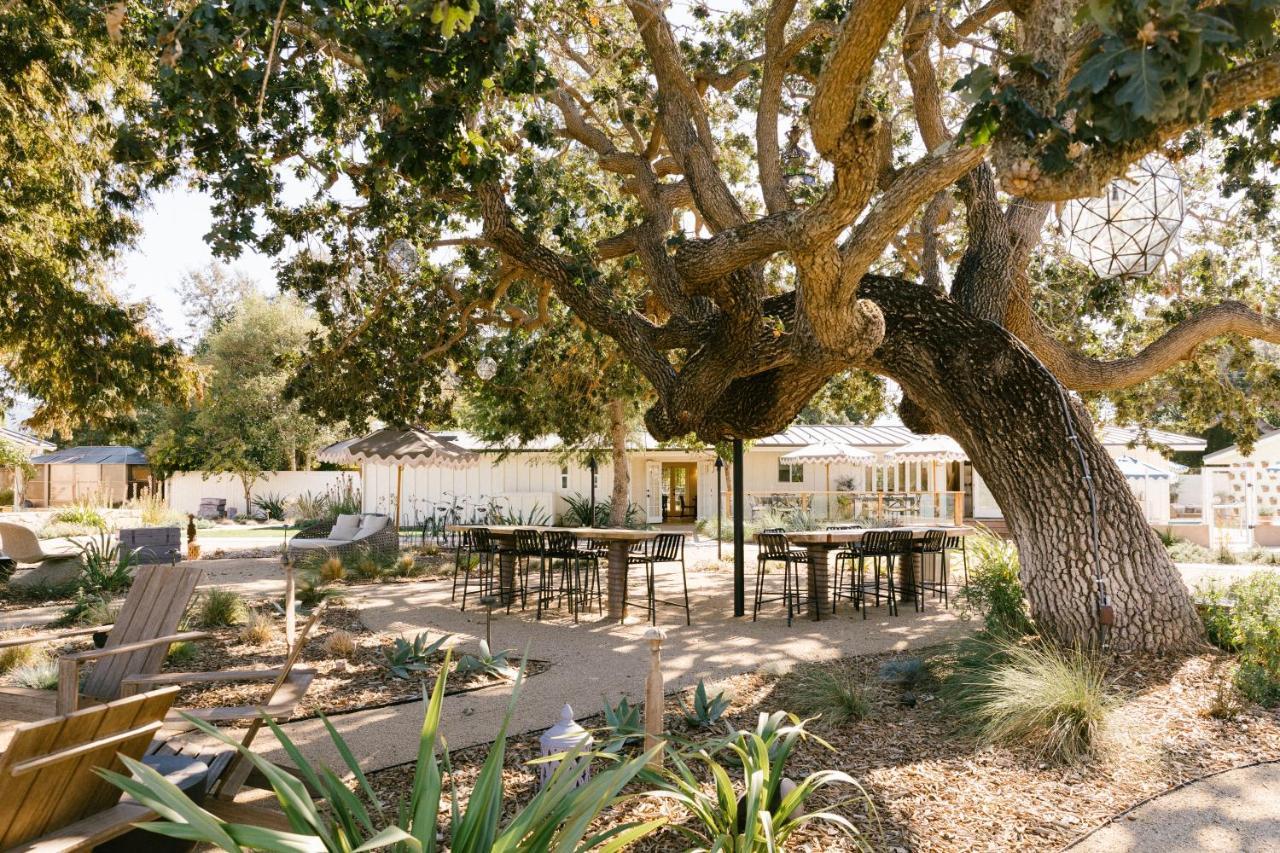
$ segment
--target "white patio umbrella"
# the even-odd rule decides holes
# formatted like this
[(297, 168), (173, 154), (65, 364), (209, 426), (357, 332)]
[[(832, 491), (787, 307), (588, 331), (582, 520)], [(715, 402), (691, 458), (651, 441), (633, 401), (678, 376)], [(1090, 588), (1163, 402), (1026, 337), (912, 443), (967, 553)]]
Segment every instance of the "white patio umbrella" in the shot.
[(807, 463), (824, 464), (826, 468), (827, 492), (831, 492), (830, 483), (830, 468), (832, 464), (865, 464), (875, 460), (874, 454), (844, 443), (824, 441), (802, 447), (784, 454), (780, 457), (781, 461), (792, 463)]
[(317, 456), (320, 460), (336, 464), (376, 464), (395, 465), (397, 470), (395, 524), (400, 525), (403, 467), (433, 467), (464, 468), (478, 464), (480, 454), (463, 448), (454, 442), (450, 436), (436, 436), (424, 429), (414, 428), (384, 428), (366, 436), (337, 443), (323, 449)]
[(885, 460), (892, 463), (917, 461), (929, 463), (929, 481), (931, 485), (937, 483), (935, 464), (968, 461), (967, 455), (961, 446), (949, 436), (941, 434), (930, 434), (920, 436), (885, 454)]

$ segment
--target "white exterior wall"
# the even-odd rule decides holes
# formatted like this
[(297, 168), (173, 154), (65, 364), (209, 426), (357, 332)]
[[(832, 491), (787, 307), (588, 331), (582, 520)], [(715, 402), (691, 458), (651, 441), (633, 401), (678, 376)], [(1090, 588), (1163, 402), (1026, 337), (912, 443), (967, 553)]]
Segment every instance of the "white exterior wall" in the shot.
[[(220, 474), (207, 476), (201, 472), (179, 472), (172, 475), (167, 482), (167, 500), (170, 507), (182, 513), (196, 513), (202, 498), (218, 498), (226, 500), (228, 509), (234, 507), (240, 513), (246, 513), (244, 494), (240, 479), (233, 475)], [(318, 494), (350, 484), (360, 487), (360, 478), (358, 472), (338, 471), (281, 471), (269, 473), (255, 483), (251, 495), (279, 494), (289, 500), (306, 493)]]
[[(553, 452), (513, 453), (500, 460), (496, 454), (485, 454), (476, 466), (459, 469), (437, 467), (403, 468), (401, 507), (402, 524), (409, 525), (430, 517), (437, 503), (450, 503), (452, 495), (482, 505), (500, 497), (512, 510), (528, 517), (536, 507), (555, 521), (569, 508), (565, 497), (590, 496), (590, 471), (578, 462), (562, 463)], [(396, 502), (396, 466), (364, 465), (363, 470), (363, 499), (365, 512), (394, 513)], [(596, 498), (600, 501), (610, 498), (612, 487), (612, 464), (605, 458), (598, 471)], [(562, 475), (562, 465), (567, 468), (567, 486)], [(632, 494), (636, 494), (636, 484), (633, 479)]]

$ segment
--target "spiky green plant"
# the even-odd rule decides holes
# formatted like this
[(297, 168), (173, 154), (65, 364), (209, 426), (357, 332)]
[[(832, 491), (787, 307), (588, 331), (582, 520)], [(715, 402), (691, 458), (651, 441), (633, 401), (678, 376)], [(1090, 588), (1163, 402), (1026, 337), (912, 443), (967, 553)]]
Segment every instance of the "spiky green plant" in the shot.
[(863, 678), (859, 677), (846, 666), (836, 663), (802, 666), (784, 679), (780, 687), (786, 698), (788, 706), (803, 715), (820, 717), (824, 723), (838, 724), (867, 717), (871, 710), (871, 689)]
[(121, 550), (117, 541), (107, 531), (103, 531), (83, 544), (80, 550), (80, 567), (77, 582), (81, 595), (88, 597), (103, 597), (128, 590), (132, 583), (137, 560), (133, 553)]
[(677, 701), (681, 709), (685, 722), (692, 726), (700, 728), (708, 728), (719, 722), (732, 702), (721, 690), (713, 697), (708, 696), (705, 682), (700, 679), (695, 690), (691, 706), (685, 704), (683, 698), (677, 696)]
[(211, 587), (203, 592), (196, 605), (193, 621), (197, 627), (207, 629), (234, 626), (244, 621), (248, 614), (248, 610), (241, 595), (237, 592), (216, 587)]
[[(870, 801), (850, 775), (836, 770), (819, 770), (795, 784), (785, 776), (786, 764), (797, 743), (808, 738), (830, 750), (830, 745), (805, 731), (804, 725), (796, 716), (779, 713), (774, 715), (760, 714), (755, 731), (736, 731), (724, 742), (697, 750), (690, 756), (671, 750), (669, 764), (659, 774), (659, 788), (645, 795), (675, 801), (690, 813), (694, 820), (672, 824), (672, 828), (693, 844), (690, 849), (728, 853), (773, 853), (784, 850), (791, 834), (809, 822), (823, 822), (841, 833), (855, 849), (870, 850), (870, 845), (849, 820), (834, 810), (859, 798), (868, 812), (873, 813)], [(854, 789), (854, 795), (823, 810), (808, 812), (803, 805), (820, 790), (833, 785), (846, 785)], [(714, 785), (708, 791), (689, 763), (703, 764)], [(741, 785), (735, 785), (731, 774), (741, 769)]]
[(486, 640), (481, 639), (479, 643), (479, 655), (464, 654), (458, 660), (454, 670), (458, 673), (479, 673), (507, 679), (515, 678), (516, 670), (510, 663), (509, 657), (514, 650), (510, 649), (492, 653)]
[[(162, 820), (141, 824), (144, 829), (169, 837), (210, 845), (234, 853), (248, 849), (284, 853), (332, 851), (336, 853), (381, 849), (419, 853), (433, 853), (441, 848), (439, 820), (442, 794), (447, 782), (451, 793), (448, 850), (452, 853), (538, 853), (545, 851), (619, 850), (661, 827), (665, 820), (626, 824), (592, 834), (591, 825), (601, 812), (620, 801), (620, 792), (644, 767), (652, 752), (625, 761), (595, 756), (612, 763), (579, 787), (576, 750), (562, 756), (550, 779), (529, 802), (504, 821), (503, 770), (507, 733), (523, 679), (518, 676), (506, 714), (463, 808), (439, 731), (448, 658), (426, 702), (413, 783), (408, 797), (394, 811), (383, 807), (349, 747), (325, 717), (321, 718), (357, 789), (353, 792), (330, 768), (314, 766), (270, 717), (266, 720), (297, 772), (296, 776), (241, 745), (239, 741), (200, 721), (187, 718), (208, 735), (234, 747), (262, 773), (274, 791), (292, 831), (286, 832), (227, 822), (204, 810), (164, 777), (141, 762), (121, 757), (131, 776), (102, 769), (97, 772), (158, 814)], [(324, 797), (324, 809), (313, 798), (313, 791)]]
[(408, 679), (415, 674), (424, 672), (428, 669), (429, 661), (442, 651), (445, 642), (451, 638), (452, 634), (444, 634), (433, 641), (429, 641), (429, 632), (421, 632), (411, 642), (402, 637), (396, 637), (391, 646), (383, 648), (384, 658), (382, 665), (393, 678)]

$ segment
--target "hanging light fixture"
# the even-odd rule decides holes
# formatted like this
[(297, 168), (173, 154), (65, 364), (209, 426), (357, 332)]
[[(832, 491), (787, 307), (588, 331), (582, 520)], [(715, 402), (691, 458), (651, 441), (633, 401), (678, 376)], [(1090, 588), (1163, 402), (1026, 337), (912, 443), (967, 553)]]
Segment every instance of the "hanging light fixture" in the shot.
[(1149, 155), (1132, 165), (1126, 175), (1110, 183), (1101, 196), (1069, 201), (1064, 208), (1060, 220), (1068, 235), (1067, 252), (1103, 278), (1147, 276), (1155, 272), (1175, 242), (1185, 216), (1182, 182), (1172, 164), (1161, 156)]
[(809, 170), (810, 154), (801, 143), (800, 138), (804, 130), (797, 124), (793, 124), (787, 134), (787, 146), (783, 152), (781, 158), (785, 179), (788, 183), (796, 182), (806, 186), (814, 186), (818, 180)]
[(412, 242), (404, 238), (399, 238), (392, 242), (386, 251), (386, 259), (388, 264), (397, 275), (403, 278), (409, 278), (416, 274), (419, 264), (418, 252)]
[(496, 361), (490, 357), (486, 356), (478, 361), (475, 368), (475, 372), (479, 378), (486, 381), (493, 378), (496, 374), (498, 367)]

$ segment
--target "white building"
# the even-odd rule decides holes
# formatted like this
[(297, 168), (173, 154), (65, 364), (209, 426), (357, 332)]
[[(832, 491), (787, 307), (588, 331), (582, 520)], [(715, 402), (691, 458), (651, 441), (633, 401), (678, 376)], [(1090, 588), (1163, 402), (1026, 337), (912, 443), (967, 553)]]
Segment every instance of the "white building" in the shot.
[[(894, 515), (947, 523), (1000, 519), (1003, 514), (968, 461), (950, 456), (893, 461), (891, 452), (922, 438), (900, 424), (863, 425), (794, 425), (783, 433), (748, 443), (744, 456), (744, 485), (750, 518), (773, 512), (809, 511), (819, 522), (862, 515)], [(580, 457), (567, 455), (554, 437), (518, 448), (489, 445), (464, 431), (439, 431), (456, 444), (483, 454), (480, 464), (467, 468), (405, 467), (402, 480), (401, 515), (403, 524), (413, 524), (456, 504), (462, 517), (470, 517), (475, 509), (495, 502), (523, 520), (557, 520), (568, 510), (570, 500), (590, 496), (590, 473)], [(712, 448), (664, 447), (647, 435), (635, 439), (629, 452), (630, 498), (650, 523), (689, 523), (716, 518), (717, 472)], [(1174, 482), (1175, 469), (1158, 451), (1135, 445), (1144, 438), (1136, 429), (1104, 427), (1099, 435), (1110, 454), (1142, 463), (1143, 476), (1129, 480), (1146, 505), (1152, 523), (1169, 523), (1169, 501), (1152, 495), (1152, 481)], [(396, 504), (397, 468), (389, 465), (363, 465), (361, 474), (365, 511), (392, 512)], [(824, 442), (844, 444), (872, 454), (866, 464), (791, 464), (782, 458), (792, 450)], [(1202, 439), (1149, 429), (1145, 438), (1173, 450), (1203, 450)], [(612, 471), (606, 454), (597, 473), (595, 497), (601, 502), (611, 495)], [(720, 482), (723, 518), (730, 518), (731, 471), (727, 459)]]

